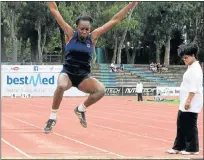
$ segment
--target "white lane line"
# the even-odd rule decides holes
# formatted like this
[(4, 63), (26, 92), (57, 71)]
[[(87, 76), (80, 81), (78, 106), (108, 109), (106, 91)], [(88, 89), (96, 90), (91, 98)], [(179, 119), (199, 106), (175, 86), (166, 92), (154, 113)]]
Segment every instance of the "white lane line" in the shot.
[[(88, 147), (93, 148), (100, 151), (110, 154), (123, 158), (124, 158), (126, 157), (119, 154), (116, 154), (116, 153), (105, 150), (94, 146), (90, 145), (74, 139), (60, 134), (55, 132), (52, 132), (52, 134), (54, 134), (60, 137), (62, 137), (66, 139), (68, 139), (77, 143), (84, 145)], [(7, 117), (18, 121), (28, 125), (31, 126), (44, 130), (40, 127), (27, 122), (13, 117), (3, 114), (1, 114)]]
[(28, 158), (33, 158), (33, 157), (27, 154), (23, 151), (10, 143), (4, 139), (2, 137), (1, 140), (2, 141), (7, 144), (7, 145), (11, 147), (20, 153)]

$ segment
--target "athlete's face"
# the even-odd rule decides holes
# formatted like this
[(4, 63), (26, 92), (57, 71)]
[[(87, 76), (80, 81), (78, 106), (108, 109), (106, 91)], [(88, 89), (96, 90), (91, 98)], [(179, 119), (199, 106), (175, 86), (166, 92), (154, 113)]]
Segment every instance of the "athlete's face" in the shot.
[(79, 37), (83, 39), (87, 38), (89, 33), (90, 33), (90, 30), (91, 26), (89, 21), (85, 21), (81, 20), (78, 25), (77, 28), (79, 35)]

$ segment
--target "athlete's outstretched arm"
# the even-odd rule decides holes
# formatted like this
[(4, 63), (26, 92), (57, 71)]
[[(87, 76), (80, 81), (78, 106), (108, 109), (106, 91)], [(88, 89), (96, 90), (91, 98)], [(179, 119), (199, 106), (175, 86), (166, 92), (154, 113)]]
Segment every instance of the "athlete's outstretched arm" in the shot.
[(96, 29), (92, 32), (92, 38), (95, 40), (103, 34), (109, 30), (116, 24), (120, 22), (120, 21), (124, 19), (125, 15), (135, 6), (140, 2), (132, 2), (130, 3), (117, 13), (112, 19), (102, 26)]
[(48, 2), (48, 6), (50, 10), (50, 11), (57, 21), (60, 26), (64, 31), (67, 36), (70, 37), (72, 36), (74, 31), (72, 27), (66, 23), (61, 15), (55, 2)]

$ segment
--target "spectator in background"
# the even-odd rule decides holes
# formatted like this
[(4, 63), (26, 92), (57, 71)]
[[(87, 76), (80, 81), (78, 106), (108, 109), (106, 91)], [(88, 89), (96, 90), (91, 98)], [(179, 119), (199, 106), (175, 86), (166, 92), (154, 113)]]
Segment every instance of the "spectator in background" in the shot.
[(124, 66), (121, 62), (120, 66), (120, 70), (123, 71), (124, 70)]
[(149, 64), (151, 65), (149, 66), (150, 68), (151, 71), (151, 67), (152, 69), (154, 67), (154, 63), (153, 62)]
[(168, 68), (164, 65), (159, 64), (161, 63), (154, 63), (152, 62), (149, 67), (150, 67), (150, 71), (157, 73), (156, 72), (162, 73), (160, 72), (164, 71), (166, 71), (164, 72), (168, 71)]
[(136, 86), (136, 90), (138, 97), (138, 101), (143, 101), (143, 96), (142, 98), (143, 90), (143, 83), (142, 85), (141, 81), (139, 81)]
[(197, 154), (199, 154), (199, 146), (198, 131), (197, 124), (198, 114), (202, 111), (203, 105), (203, 73), (200, 65), (196, 58), (198, 50), (198, 49), (197, 45), (193, 44), (187, 44), (179, 47), (178, 53), (182, 58), (184, 62), (188, 67), (186, 71), (183, 76), (183, 80), (180, 87), (180, 102), (179, 109), (177, 117), (177, 134), (172, 149), (166, 151), (171, 154), (175, 154), (180, 153), (184, 155)]
[(154, 69), (154, 63), (152, 63), (154, 62), (150, 63), (149, 68), (151, 71), (153, 67)]
[(121, 63), (120, 67), (118, 67), (113, 63), (111, 63), (110, 68), (110, 72), (123, 72), (123, 67), (121, 70), (121, 65), (122, 65)]
[(112, 64), (111, 62), (110, 68), (110, 72), (116, 72), (117, 70), (116, 71), (116, 67), (113, 62)]
[(116, 72), (123, 72), (122, 68), (121, 70), (121, 64), (120, 67), (116, 67)]
[(161, 71), (166, 71), (164, 72), (168, 71), (168, 69), (165, 65), (162, 65)]
[(157, 72), (161, 73), (162, 65), (159, 63), (156, 64), (157, 70)]
[(152, 62), (150, 65), (150, 71), (155, 72), (157, 72), (157, 64)]

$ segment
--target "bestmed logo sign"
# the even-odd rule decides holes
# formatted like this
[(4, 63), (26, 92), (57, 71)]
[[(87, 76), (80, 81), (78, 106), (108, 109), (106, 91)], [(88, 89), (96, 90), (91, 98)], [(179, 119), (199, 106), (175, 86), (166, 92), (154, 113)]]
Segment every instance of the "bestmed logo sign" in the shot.
[[(15, 94), (16, 97), (20, 97), (23, 94), (28, 94), (32, 96), (30, 97), (39, 97), (43, 96), (48, 97), (53, 97), (53, 95), (56, 89), (57, 85), (57, 80), (61, 70), (62, 66), (51, 66), (49, 67), (53, 67), (51, 69), (47, 66), (38, 66), (38, 67), (34, 69), (33, 66), (26, 66), (22, 65), (24, 66), (20, 66), (20, 68), (17, 72), (12, 70), (11, 71), (11, 66), (4, 66), (4, 71), (0, 73), (2, 74), (1, 78), (2, 84), (1, 86), (2, 96), (9, 96), (9, 97)], [(71, 87), (69, 90), (65, 91), (64, 96), (86, 96), (87, 94), (79, 90), (75, 87)], [(49, 70), (54, 70), (52, 71)]]
[(13, 85), (11, 84), (20, 85), (31, 85), (35, 87), (39, 85), (39, 84), (42, 85), (54, 85), (55, 83), (55, 79), (54, 75), (53, 75), (49, 77), (45, 77), (41, 76), (40, 72), (39, 74), (36, 75), (38, 76), (31, 75), (33, 76), (17, 76), (19, 77), (15, 76), (16, 77), (7, 75), (6, 79), (7, 85)]

